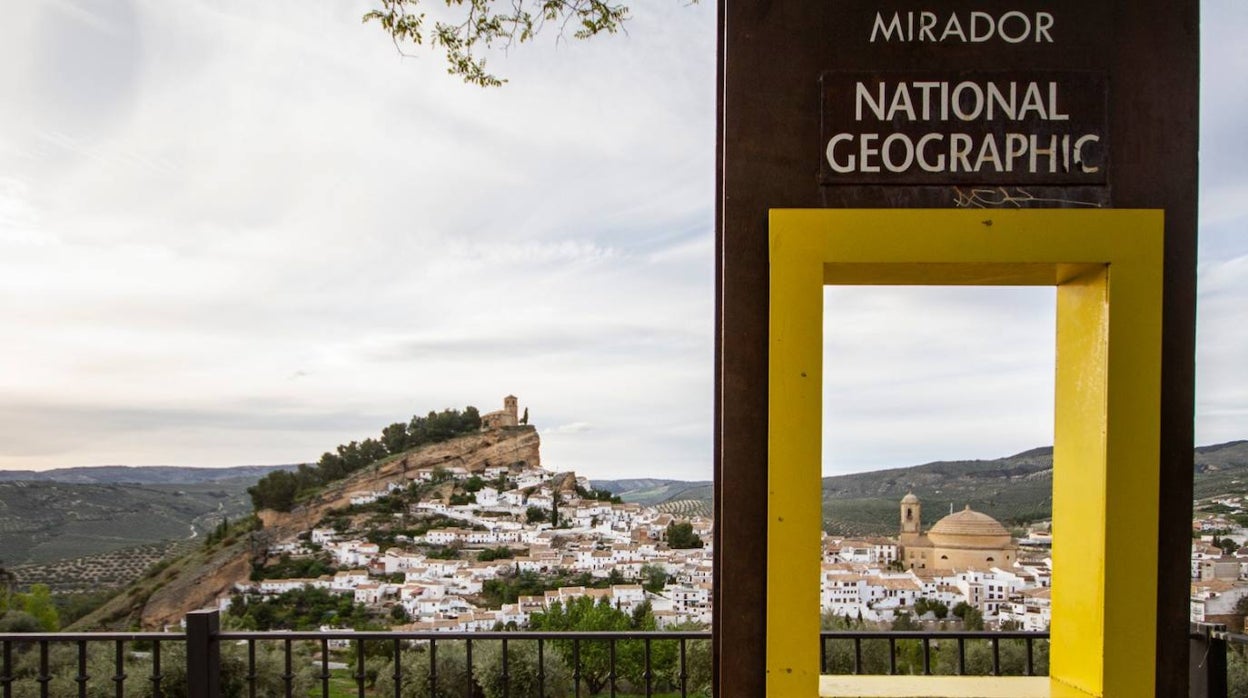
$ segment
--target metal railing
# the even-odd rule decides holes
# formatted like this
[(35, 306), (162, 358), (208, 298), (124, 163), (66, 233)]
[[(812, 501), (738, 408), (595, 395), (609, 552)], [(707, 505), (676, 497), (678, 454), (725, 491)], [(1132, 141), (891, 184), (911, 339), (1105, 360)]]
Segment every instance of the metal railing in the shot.
[[(446, 632), (414, 634), (392, 632), (324, 631), (320, 632), (222, 632), (217, 637), (221, 643), (243, 642), (247, 649), (246, 695), (256, 698), (257, 690), (256, 643), (278, 641), (284, 645), (285, 672), (281, 677), (286, 697), (294, 695), (291, 645), (298, 641), (310, 641), (319, 644), (319, 671), (315, 677), (320, 684), (322, 696), (330, 696), (330, 644), (336, 641), (351, 643), (354, 657), (350, 675), (359, 696), (365, 696), (367, 687), (367, 642), (384, 644), (391, 656), (393, 696), (403, 696), (404, 686), (413, 681), (427, 681), (430, 695), (437, 695), (440, 687), (438, 646), (463, 650), (464, 670), (441, 678), (444, 683), (463, 685), (466, 697), (477, 695), (475, 683), (482, 679), (474, 670), (474, 649), (488, 643), (498, 643), (502, 669), (497, 675), (501, 696), (510, 696), (513, 680), (509, 672), (509, 662), (517, 645), (530, 644), (535, 648), (536, 657), (534, 677), (537, 696), (549, 695), (547, 658), (556, 647), (567, 646), (571, 656), (571, 696), (587, 695), (589, 688), (581, 651), (605, 644), (607, 648), (607, 669), (602, 690), (616, 697), (621, 679), (618, 647), (622, 643), (641, 643), (643, 668), (639, 684), (630, 686), (630, 693), (651, 696), (655, 693), (654, 649), (656, 644), (666, 643), (678, 645), (678, 671), (673, 678), (675, 692), (682, 696), (690, 695), (688, 642), (694, 640), (710, 641), (710, 632), (621, 631), (549, 632), (508, 631)], [(427, 677), (412, 679), (403, 673), (404, 651), (414, 644), (419, 644), (427, 657)]]
[[(822, 631), (821, 636), (821, 674), (896, 674), (1017, 675), (1031, 676), (1047, 674), (1048, 632), (1013, 631)], [(968, 649), (987, 649), (977, 667), (968, 665)], [(1002, 651), (1003, 643), (1006, 648), (1016, 650), (1013, 662), (1003, 660)], [(937, 659), (945, 659), (949, 670), (935, 672), (933, 665)], [(837, 645), (846, 650), (838, 666), (835, 661)], [(873, 657), (864, 656), (864, 646), (878, 650)], [(1037, 649), (1044, 652), (1038, 657)]]
[[(710, 631), (480, 632), (420, 632), (371, 631), (251, 632), (221, 631), (217, 612), (188, 613), (185, 633), (36, 633), (0, 634), (0, 697), (7, 698), (97, 697), (105, 685), (114, 696), (217, 698), (224, 695), (257, 698), (354, 695), (359, 697), (429, 695), (500, 696), (507, 698), (528, 696), (639, 695), (701, 695), (702, 686), (692, 686), (695, 651), (709, 656)], [(391, 667), (379, 675), (378, 666)]]
[(1227, 698), (1229, 692), (1228, 671), (1228, 644), (1248, 645), (1248, 636), (1229, 632), (1224, 624), (1198, 623), (1191, 623), (1189, 633), (1189, 698)]
[[(69, 664), (73, 669), (72, 683), (76, 684), (75, 695), (87, 697), (90, 680), (97, 677), (113, 685), (117, 696), (122, 697), (133, 693), (127, 683), (130, 678), (126, 672), (127, 658), (132, 654), (134, 645), (150, 647), (151, 667), (150, 674), (142, 679), (150, 682), (157, 698), (162, 694), (161, 685), (164, 679), (161, 650), (162, 643), (180, 643), (186, 640), (182, 634), (147, 632), (123, 633), (100, 632), (96, 633), (17, 633), (0, 635), (0, 694), (5, 698), (13, 698), (17, 678), (15, 651), (30, 653), (34, 671), (28, 678), (38, 686), (37, 694), (42, 697), (52, 696), (59, 698), (61, 694), (51, 692), (50, 684), (54, 680), (51, 650), (55, 647), (68, 647), (75, 655)], [(88, 661), (88, 647), (112, 646), (112, 674), (104, 677), (93, 676)]]
[[(393, 631), (243, 632), (221, 631), (216, 611), (188, 614), (185, 633), (45, 633), (0, 634), (0, 698), (93, 698), (98, 695), (160, 697), (185, 694), (188, 698), (307, 696), (439, 696), (492, 697), (614, 695), (703, 695), (709, 689), (710, 631), (646, 632), (397, 632)], [(822, 631), (820, 638), (822, 673), (1038, 675), (1047, 673), (1047, 632), (871, 631)]]

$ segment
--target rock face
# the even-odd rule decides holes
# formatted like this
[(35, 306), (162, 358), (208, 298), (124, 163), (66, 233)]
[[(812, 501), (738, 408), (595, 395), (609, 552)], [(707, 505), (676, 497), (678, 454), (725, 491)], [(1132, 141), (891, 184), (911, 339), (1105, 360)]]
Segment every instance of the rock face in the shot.
[(205, 562), (174, 577), (150, 595), (140, 614), (140, 624), (145, 629), (158, 630), (180, 623), (188, 612), (207, 607), (215, 607), (216, 599), (229, 594), (235, 583), (248, 581), (251, 571), (251, 556), (246, 545), (237, 545), (224, 549)]
[(308, 530), (331, 510), (348, 506), (353, 495), (362, 491), (382, 490), (390, 482), (407, 482), (421, 469), (433, 467), (451, 468), (460, 467), (471, 473), (481, 473), (489, 466), (540, 467), (540, 438), (534, 426), (518, 426), (485, 431), (426, 446), (400, 457), (396, 457), (354, 473), (350, 477), (327, 485), (316, 498), (288, 513), (265, 511), (259, 513), (266, 529), (280, 538)]
[[(390, 482), (405, 482), (420, 469), (431, 467), (461, 467), (471, 473), (479, 473), (489, 466), (540, 467), (540, 438), (535, 427), (526, 425), (484, 431), (429, 445), (361, 470), (342, 480), (329, 484), (312, 500), (288, 513), (265, 510), (257, 513), (264, 525), (260, 534), (263, 539), (273, 541), (288, 538), (311, 528), (331, 510), (348, 506), (351, 498), (356, 492), (382, 490)], [(187, 572), (170, 581), (150, 597), (141, 614), (141, 623), (144, 628), (160, 628), (167, 624), (179, 622), (188, 611), (215, 605), (216, 599), (228, 593), (234, 583), (247, 581), (251, 571), (251, 553), (247, 546), (239, 546), (205, 564)]]
[(577, 485), (576, 477), (574, 472), (565, 472), (561, 473), (556, 473), (552, 478), (548, 485), (553, 491), (560, 492), (575, 492)]

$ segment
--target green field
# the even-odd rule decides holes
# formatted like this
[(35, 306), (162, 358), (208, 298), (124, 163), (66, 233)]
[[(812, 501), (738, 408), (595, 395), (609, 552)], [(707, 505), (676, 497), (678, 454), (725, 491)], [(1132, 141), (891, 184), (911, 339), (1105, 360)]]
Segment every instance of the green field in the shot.
[(211, 529), (223, 517), (235, 519), (248, 515), (251, 508), (245, 491), (252, 481), (240, 480), (187, 484), (78, 484), (16, 481), (0, 482), (0, 563), (7, 567), (42, 564), (102, 554), (148, 544), (191, 539)]

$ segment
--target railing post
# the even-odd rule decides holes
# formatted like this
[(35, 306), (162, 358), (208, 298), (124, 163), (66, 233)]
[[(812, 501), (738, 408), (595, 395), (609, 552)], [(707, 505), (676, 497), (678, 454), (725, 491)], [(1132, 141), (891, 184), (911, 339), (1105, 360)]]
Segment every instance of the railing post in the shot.
[(186, 617), (186, 650), (188, 693), (188, 698), (220, 698), (220, 646), (216, 637), (220, 629), (219, 611), (214, 610), (189, 612)]
[(1228, 692), (1227, 663), (1227, 641), (1219, 634), (1225, 631), (1225, 625), (1201, 623), (1194, 623), (1191, 628), (1189, 661), (1190, 665), (1189, 680), (1189, 698), (1227, 698)]

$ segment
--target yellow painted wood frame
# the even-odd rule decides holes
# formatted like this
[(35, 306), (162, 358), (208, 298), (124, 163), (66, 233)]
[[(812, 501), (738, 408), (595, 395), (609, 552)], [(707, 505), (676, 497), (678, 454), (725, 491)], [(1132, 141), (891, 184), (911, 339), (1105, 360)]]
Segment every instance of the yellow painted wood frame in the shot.
[[(1159, 459), (1163, 213), (1155, 210), (825, 210), (781, 209), (770, 211), (769, 457), (766, 671), (769, 697), (819, 696), (819, 653), (823, 303), (823, 285), (1049, 285), (1057, 287), (1052, 638), (1046, 695), (1145, 698), (1154, 695)], [(912, 683), (896, 695), (918, 696)], [(842, 688), (832, 695), (854, 695), (852, 688)]]

